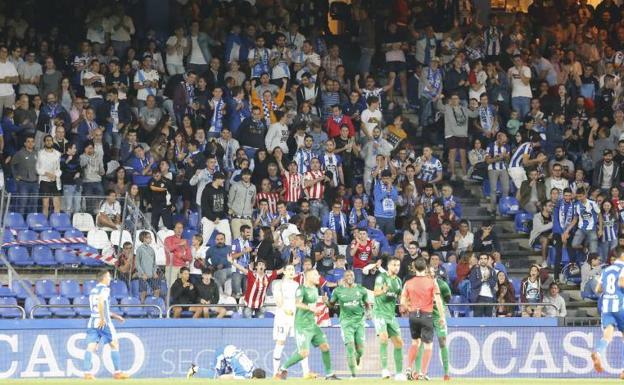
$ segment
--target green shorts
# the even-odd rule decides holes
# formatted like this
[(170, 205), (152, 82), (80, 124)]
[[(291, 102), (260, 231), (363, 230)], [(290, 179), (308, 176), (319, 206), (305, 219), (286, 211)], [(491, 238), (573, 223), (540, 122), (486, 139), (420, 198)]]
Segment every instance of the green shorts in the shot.
[(342, 323), (340, 324), (341, 334), (344, 344), (352, 343), (353, 342), (357, 345), (363, 346), (365, 342), (365, 326), (363, 321), (361, 322), (354, 322)]
[(381, 317), (375, 317), (373, 318), (376, 334), (379, 335), (383, 333), (387, 333), (389, 337), (400, 336), (401, 334), (399, 325), (396, 317), (389, 318)]
[(323, 343), (327, 343), (327, 339), (321, 328), (316, 325), (313, 327), (300, 330), (295, 329), (295, 333), (296, 343), (298, 351), (309, 350), (311, 344), (313, 347), (317, 347)]
[(434, 317), (433, 319), (434, 331), (436, 336), (439, 337), (447, 337), (448, 333), (448, 329), (446, 323), (445, 323), (443, 327), (440, 323), (440, 317)]

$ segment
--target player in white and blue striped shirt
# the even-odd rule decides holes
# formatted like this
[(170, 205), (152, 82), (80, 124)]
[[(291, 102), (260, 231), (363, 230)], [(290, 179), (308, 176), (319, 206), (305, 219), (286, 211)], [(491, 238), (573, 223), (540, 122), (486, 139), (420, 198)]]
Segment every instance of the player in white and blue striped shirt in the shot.
[(547, 157), (543, 154), (539, 154), (535, 159), (531, 159), (531, 156), (540, 148), (541, 136), (537, 133), (533, 133), (530, 139), (530, 141), (520, 144), (511, 157), (508, 170), (509, 175), (517, 189), (520, 189), (522, 182), (527, 179), (526, 170), (527, 167), (537, 166), (537, 165), (546, 161)]
[(423, 182), (435, 184), (441, 181), (443, 177), (443, 169), (442, 164), (439, 159), (433, 156), (432, 149), (428, 145), (423, 148), (423, 155), (416, 160), (416, 170), (419, 177)]
[(94, 375), (90, 372), (92, 369), (92, 357), (100, 343), (109, 345), (111, 350), (111, 359), (114, 369), (114, 379), (125, 379), (129, 377), (119, 369), (120, 363), (119, 345), (115, 328), (112, 322), (112, 318), (125, 322), (122, 317), (110, 311), (110, 287), (111, 277), (110, 272), (106, 270), (102, 270), (96, 275), (97, 285), (89, 292), (89, 303), (91, 314), (87, 327), (86, 339), (87, 345), (84, 360), (84, 379), (94, 379)]
[[(591, 355), (595, 370), (598, 372), (604, 371), (601, 360), (604, 356), (608, 345), (611, 341), (616, 330), (624, 333), (624, 249), (618, 248), (617, 252), (618, 258), (615, 263), (603, 270), (600, 279), (595, 291), (602, 294), (599, 300), (599, 306), (601, 313), (601, 324), (603, 331), (603, 335), (597, 344), (596, 349)], [(624, 371), (619, 377), (624, 379)]]
[(576, 194), (577, 201), (575, 205), (574, 216), (572, 223), (578, 227), (572, 242), (572, 247), (577, 249), (581, 248), (584, 242), (587, 242), (589, 252), (598, 253), (598, 238), (602, 237), (603, 223), (603, 218), (600, 214), (600, 209), (596, 202), (587, 198), (587, 193), (583, 187), (577, 189)]
[(615, 249), (618, 244), (619, 220), (616, 210), (613, 209), (613, 203), (606, 199), (601, 206), (601, 214), (603, 221), (603, 227), (602, 236), (599, 240), (599, 253), (601, 257), (601, 261), (606, 264), (611, 250)]

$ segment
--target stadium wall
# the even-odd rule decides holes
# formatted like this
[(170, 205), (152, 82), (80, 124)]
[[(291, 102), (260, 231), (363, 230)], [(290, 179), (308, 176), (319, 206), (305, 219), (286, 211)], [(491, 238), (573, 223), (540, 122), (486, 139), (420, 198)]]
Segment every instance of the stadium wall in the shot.
[[(556, 319), (451, 319), (448, 341), (451, 352), (451, 376), (459, 377), (595, 377), (589, 356), (592, 348), (601, 336), (598, 327), (556, 327)], [(225, 344), (233, 344), (243, 348), (259, 367), (267, 369), (271, 367), (273, 345), (272, 336), (272, 320), (154, 320), (130, 320), (117, 327), (121, 348), (122, 368), (134, 377), (182, 377), (192, 362), (205, 367), (212, 361), (215, 349)], [(17, 321), (0, 321), (0, 378), (76, 377), (82, 375), (81, 369), (85, 346), (85, 320), (21, 320)], [(362, 376), (376, 376), (380, 372), (378, 345), (375, 341), (374, 329), (369, 325), (366, 332), (367, 341)], [(339, 327), (325, 328), (331, 346), (332, 360), (338, 374), (346, 375), (347, 369)], [(96, 376), (109, 377), (112, 370), (109, 347), (103, 347), (93, 362)], [(606, 374), (617, 374), (620, 370), (616, 363), (623, 354), (622, 344), (614, 343), (610, 348), (606, 362)], [(311, 356), (310, 367), (321, 373), (320, 354), (315, 350)], [(433, 359), (431, 375), (441, 376), (441, 362)], [(288, 342), (284, 355), (292, 353), (295, 347), (292, 339)], [(405, 340), (410, 340), (407, 324), (403, 321), (402, 330)], [(301, 375), (298, 364), (290, 373), (294, 376)]]

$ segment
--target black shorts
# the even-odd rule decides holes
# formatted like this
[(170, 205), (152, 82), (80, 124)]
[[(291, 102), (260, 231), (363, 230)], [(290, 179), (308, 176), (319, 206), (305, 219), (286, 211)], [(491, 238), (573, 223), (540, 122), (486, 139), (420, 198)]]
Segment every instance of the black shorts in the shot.
[(57, 188), (57, 184), (58, 183), (54, 182), (41, 181), (39, 187), (39, 193), (44, 196), (60, 196), (61, 194), (60, 190)]
[(433, 324), (432, 313), (418, 312), (410, 312), (409, 317), (409, 324), (411, 336), (412, 339), (420, 339), (424, 343), (429, 343), (433, 342), (434, 327)]
[(467, 137), (460, 137), (452, 136), (448, 138), (446, 138), (448, 148), (451, 149), (467, 149), (469, 144), (469, 141)]
[(407, 67), (407, 66), (406, 62), (398, 61), (389, 61), (391, 62), (386, 62), (386, 68), (389, 72), (393, 72), (397, 73), (406, 71)]

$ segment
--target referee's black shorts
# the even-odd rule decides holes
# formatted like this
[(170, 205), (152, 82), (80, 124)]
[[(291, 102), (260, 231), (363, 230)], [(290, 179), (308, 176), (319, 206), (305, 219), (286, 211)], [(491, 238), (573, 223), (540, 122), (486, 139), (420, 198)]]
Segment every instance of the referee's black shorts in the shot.
[(433, 342), (433, 338), (434, 330), (433, 324), (432, 313), (428, 312), (409, 312), (409, 322), (411, 337), (413, 339), (420, 339), (424, 343), (429, 343)]

